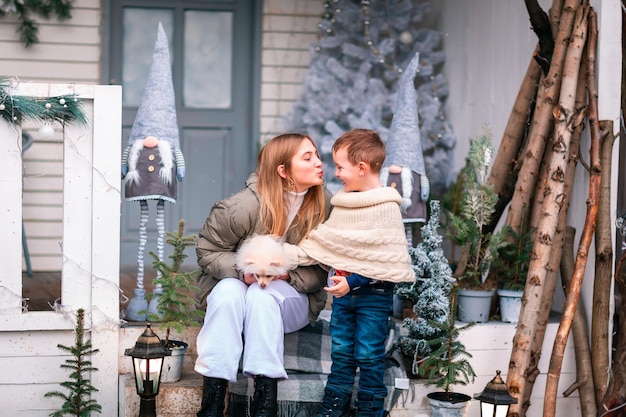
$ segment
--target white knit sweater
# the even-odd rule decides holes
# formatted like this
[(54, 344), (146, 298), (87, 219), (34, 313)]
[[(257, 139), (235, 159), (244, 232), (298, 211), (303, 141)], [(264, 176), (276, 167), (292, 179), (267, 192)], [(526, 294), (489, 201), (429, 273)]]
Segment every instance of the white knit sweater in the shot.
[(331, 202), (333, 208), (327, 221), (311, 232), (307, 238), (296, 247), (292, 245), (286, 245), (285, 250), (292, 260), (304, 265), (313, 261), (341, 270), (357, 273), (365, 277), (392, 282), (412, 282), (416, 279), (411, 263), (400, 207), (402, 199), (398, 191), (390, 187), (382, 187), (362, 192), (346, 192), (342, 190), (336, 193)]

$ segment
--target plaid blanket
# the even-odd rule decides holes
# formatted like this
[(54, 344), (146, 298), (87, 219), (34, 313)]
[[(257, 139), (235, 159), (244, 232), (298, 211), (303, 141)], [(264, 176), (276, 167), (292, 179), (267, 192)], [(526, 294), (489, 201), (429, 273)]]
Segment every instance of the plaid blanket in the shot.
[[(329, 330), (329, 321), (320, 318), (313, 326), (308, 326), (296, 332), (285, 335), (285, 343), (284, 362), (289, 378), (278, 382), (278, 393), (279, 417), (306, 417), (313, 416), (321, 403), (327, 378), (331, 365), (331, 340)], [(230, 384), (229, 411), (229, 417), (241, 417), (248, 416), (254, 388), (253, 379), (240, 375), (236, 384)], [(401, 391), (395, 387), (396, 378), (407, 378), (402, 361), (395, 355), (390, 353), (386, 362), (385, 381), (389, 393), (386, 398), (385, 410), (391, 410), (396, 403)], [(395, 327), (390, 333), (391, 339), (397, 333)], [(388, 347), (394, 344), (387, 342)], [(357, 381), (354, 387), (359, 387)]]

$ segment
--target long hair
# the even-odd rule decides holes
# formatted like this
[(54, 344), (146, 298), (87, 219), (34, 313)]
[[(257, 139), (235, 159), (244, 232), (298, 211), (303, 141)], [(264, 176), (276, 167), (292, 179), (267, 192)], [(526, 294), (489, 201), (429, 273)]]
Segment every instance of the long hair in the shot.
[[(287, 180), (278, 175), (277, 168), (284, 164), (285, 170), (289, 175), (292, 159), (296, 154), (304, 140), (308, 140), (317, 148), (313, 140), (308, 136), (296, 133), (288, 133), (275, 137), (265, 144), (259, 153), (256, 173), (258, 178), (258, 188), (261, 199), (260, 213), (262, 225), (267, 233), (282, 236), (287, 232), (287, 208), (285, 204), (284, 193), (288, 186)], [(290, 227), (294, 232), (298, 242), (308, 235), (308, 233), (325, 219), (325, 199), (322, 185), (309, 187), (303, 202)]]

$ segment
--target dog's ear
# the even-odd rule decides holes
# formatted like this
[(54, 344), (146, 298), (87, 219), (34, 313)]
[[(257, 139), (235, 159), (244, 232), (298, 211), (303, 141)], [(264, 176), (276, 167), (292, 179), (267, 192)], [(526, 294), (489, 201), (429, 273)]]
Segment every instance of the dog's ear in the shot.
[(243, 266), (248, 267), (258, 264), (257, 263), (254, 259), (244, 259), (243, 262)]

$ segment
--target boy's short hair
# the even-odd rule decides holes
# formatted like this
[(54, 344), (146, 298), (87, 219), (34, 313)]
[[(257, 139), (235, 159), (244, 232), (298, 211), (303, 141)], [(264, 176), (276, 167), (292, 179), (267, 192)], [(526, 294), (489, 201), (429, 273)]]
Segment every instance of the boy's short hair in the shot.
[(351, 164), (356, 165), (360, 162), (364, 162), (368, 164), (371, 170), (374, 174), (379, 173), (381, 169), (386, 156), (386, 151), (385, 146), (379, 135), (376, 131), (367, 129), (354, 129), (345, 133), (334, 142), (332, 149), (333, 154), (344, 147), (347, 148), (347, 156)]

